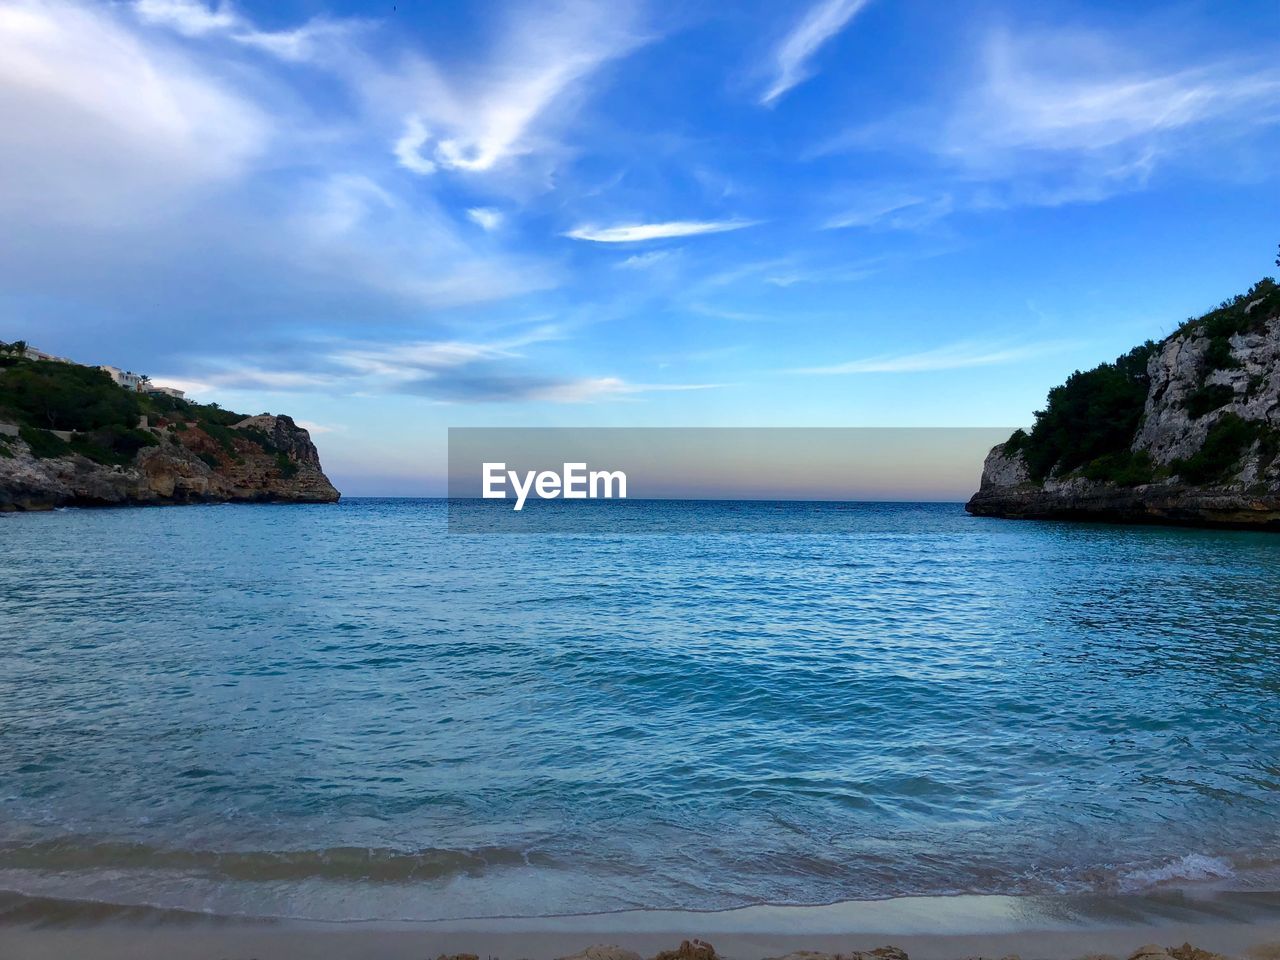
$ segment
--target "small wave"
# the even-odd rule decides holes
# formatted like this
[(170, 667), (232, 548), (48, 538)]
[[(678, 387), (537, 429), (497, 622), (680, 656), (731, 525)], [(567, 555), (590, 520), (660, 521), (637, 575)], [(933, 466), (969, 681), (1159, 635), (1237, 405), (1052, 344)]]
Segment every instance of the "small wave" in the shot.
[(1233, 878), (1236, 874), (1232, 863), (1224, 858), (1192, 853), (1159, 866), (1138, 868), (1122, 871), (1118, 878), (1118, 886), (1122, 892), (1133, 893), (1141, 892), (1162, 886), (1184, 882), (1200, 882)]
[(337, 847), (315, 850), (249, 851), (176, 850), (131, 843), (83, 843), (63, 840), (0, 846), (0, 869), (63, 871), (90, 871), (102, 869), (146, 869), (178, 872), (220, 879), (256, 881), (348, 880), (394, 882), (479, 874), (490, 868), (534, 865), (551, 866), (550, 859), (536, 852), (506, 847), (485, 847), (469, 849), (428, 849), (401, 851), (379, 848)]

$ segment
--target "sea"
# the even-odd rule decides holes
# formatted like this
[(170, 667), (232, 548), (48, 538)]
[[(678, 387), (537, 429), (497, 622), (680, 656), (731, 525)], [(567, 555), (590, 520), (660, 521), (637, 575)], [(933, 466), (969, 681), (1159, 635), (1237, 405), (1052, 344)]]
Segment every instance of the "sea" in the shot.
[[(635, 501), (640, 532), (599, 522), (587, 532), (470, 534), (451, 531), (445, 500), (345, 499), (338, 505), (243, 505), (71, 510), (0, 516), (0, 890), (32, 896), (253, 916), (340, 920), (546, 916), (637, 909), (717, 910), (752, 904), (811, 904), (967, 893), (1034, 895), (1192, 889), (1280, 890), (1280, 536), (1261, 533), (976, 519), (954, 503), (777, 504)], [(756, 511), (762, 519), (748, 529), (725, 520)]]

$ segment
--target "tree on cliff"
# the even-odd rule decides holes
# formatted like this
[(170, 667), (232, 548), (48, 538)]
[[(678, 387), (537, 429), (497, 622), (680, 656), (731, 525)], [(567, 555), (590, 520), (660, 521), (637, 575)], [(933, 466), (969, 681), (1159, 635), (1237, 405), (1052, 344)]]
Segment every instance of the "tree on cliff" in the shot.
[(1046, 408), (1035, 413), (1035, 424), (1029, 434), (1021, 431), (1012, 436), (1006, 449), (1010, 453), (1021, 452), (1033, 477), (1042, 480), (1051, 474), (1064, 475), (1103, 456), (1128, 450), (1140, 421), (1149, 384), (1147, 364), (1156, 347), (1154, 342), (1148, 341), (1111, 363), (1104, 363), (1091, 370), (1072, 374), (1064, 384), (1050, 390)]
[(95, 368), (59, 363), (32, 363), (10, 368), (0, 378), (0, 407), (15, 414), (23, 424), (57, 430), (90, 430), (109, 426), (134, 427), (141, 412), (137, 395), (116, 386), (106, 374)]

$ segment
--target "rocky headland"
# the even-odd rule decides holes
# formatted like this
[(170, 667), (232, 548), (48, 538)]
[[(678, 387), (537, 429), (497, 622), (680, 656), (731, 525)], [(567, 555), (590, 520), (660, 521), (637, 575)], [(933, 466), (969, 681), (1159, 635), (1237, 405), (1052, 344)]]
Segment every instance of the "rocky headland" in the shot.
[(1163, 342), (1149, 342), (1111, 363), (1074, 375), (1053, 390), (1030, 432), (1019, 430), (987, 456), (979, 490), (965, 507), (973, 515), (1013, 518), (1176, 524), (1280, 530), (1280, 288), (1269, 278), (1202, 317), (1189, 320)]
[(6, 357), (0, 367), (0, 511), (42, 510), (62, 506), (107, 506), (242, 502), (333, 503), (341, 496), (321, 469), (318, 452), (307, 431), (286, 415), (245, 415), (164, 395), (148, 396), (122, 389), (98, 369), (64, 362), (33, 361)]

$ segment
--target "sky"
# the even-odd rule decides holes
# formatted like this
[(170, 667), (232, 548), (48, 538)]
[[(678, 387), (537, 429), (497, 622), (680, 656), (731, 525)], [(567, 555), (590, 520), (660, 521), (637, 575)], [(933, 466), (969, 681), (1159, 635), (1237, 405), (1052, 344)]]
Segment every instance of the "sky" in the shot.
[(880, 0), (719, 3), (630, 0), (465, 3), (153, 0), (0, 0), (0, 340), (22, 339), (83, 362), (118, 364), (237, 411), (288, 413), (311, 429), (331, 478), (348, 495), (439, 493), (449, 426), (1016, 426), (1029, 423), (1050, 386), (1200, 313), (1271, 272), (1280, 230), (1280, 4), (1270, 0), (1224, 3)]

